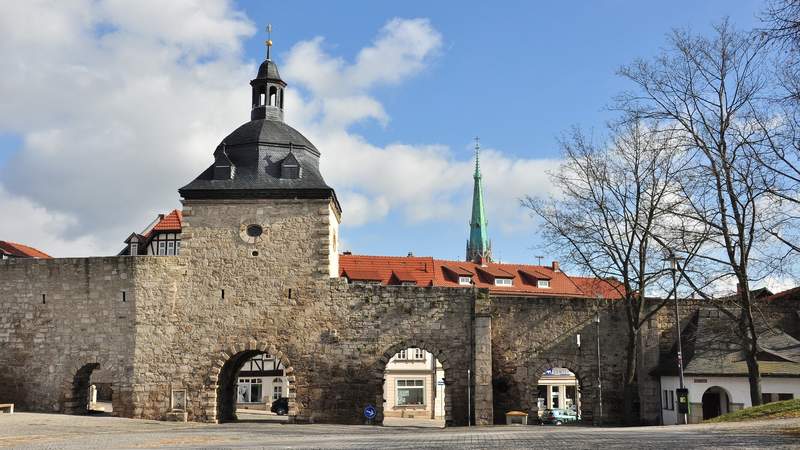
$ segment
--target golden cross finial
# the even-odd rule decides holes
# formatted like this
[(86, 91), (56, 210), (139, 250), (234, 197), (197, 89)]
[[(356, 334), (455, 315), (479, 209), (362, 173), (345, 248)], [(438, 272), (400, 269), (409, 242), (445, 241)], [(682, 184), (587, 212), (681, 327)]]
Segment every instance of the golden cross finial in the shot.
[(271, 36), (272, 26), (273, 25), (269, 24), (268, 25), (266, 29), (268, 35), (268, 39), (265, 42), (267, 49), (267, 58), (269, 61), (270, 57), (270, 51), (272, 44)]

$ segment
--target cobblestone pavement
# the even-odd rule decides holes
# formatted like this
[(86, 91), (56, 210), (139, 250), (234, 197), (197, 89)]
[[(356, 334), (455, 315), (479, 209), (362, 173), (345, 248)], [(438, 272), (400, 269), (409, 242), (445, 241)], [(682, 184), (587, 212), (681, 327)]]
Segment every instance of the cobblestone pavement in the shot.
[(496, 448), (508, 449), (547, 448), (624, 448), (628, 449), (651, 448), (800, 448), (800, 435), (786, 433), (787, 428), (800, 429), (800, 419), (740, 424), (731, 424), (622, 428), (511, 426), (436, 429), (432, 428), (320, 425), (293, 425), (274, 423), (186, 424), (113, 418), (24, 413), (0, 415), (0, 448), (44, 449), (119, 449), (176, 448), (223, 448), (230, 449), (253, 448), (342, 448), (387, 449), (446, 448), (473, 449)]

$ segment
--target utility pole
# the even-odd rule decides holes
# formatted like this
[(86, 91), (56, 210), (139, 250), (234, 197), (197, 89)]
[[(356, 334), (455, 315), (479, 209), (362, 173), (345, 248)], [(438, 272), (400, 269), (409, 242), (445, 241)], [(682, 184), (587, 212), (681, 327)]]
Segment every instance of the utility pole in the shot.
[[(683, 365), (680, 320), (678, 300), (676, 272), (677, 272), (679, 258), (674, 253), (670, 252), (669, 260), (671, 264), (671, 270), (673, 285), (675, 322), (677, 345), (677, 363), (679, 370), (679, 385), (682, 392), (685, 388), (685, 384)], [(687, 424), (687, 414), (683, 413), (683, 424)]]
[(597, 383), (598, 389), (599, 411), (598, 419), (597, 420), (599, 425), (602, 425), (603, 409), (602, 392), (601, 369), (600, 337), (600, 316), (598, 311), (595, 316), (596, 330), (596, 339), (597, 361)]

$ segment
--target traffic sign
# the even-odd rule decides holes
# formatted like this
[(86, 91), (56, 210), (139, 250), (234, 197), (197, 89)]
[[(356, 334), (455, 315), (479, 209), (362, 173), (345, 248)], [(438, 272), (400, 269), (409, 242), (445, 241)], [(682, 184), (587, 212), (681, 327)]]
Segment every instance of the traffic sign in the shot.
[(364, 416), (369, 420), (370, 420), (374, 419), (377, 414), (377, 412), (374, 406), (372, 405), (367, 405), (364, 409)]

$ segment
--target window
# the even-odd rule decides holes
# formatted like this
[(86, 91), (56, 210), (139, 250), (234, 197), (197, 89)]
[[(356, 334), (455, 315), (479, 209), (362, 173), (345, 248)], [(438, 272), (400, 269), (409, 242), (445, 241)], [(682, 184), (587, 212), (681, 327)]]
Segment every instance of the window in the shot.
[(262, 382), (260, 378), (239, 378), (237, 390), (237, 403), (257, 403), (262, 402)]
[(157, 255), (166, 255), (166, 242), (164, 241), (158, 241), (158, 246)]
[(513, 283), (512, 279), (506, 278), (496, 278), (495, 281), (495, 285), (498, 286), (511, 286), (514, 284)]
[(425, 393), (424, 380), (420, 379), (397, 379), (397, 399), (396, 404), (400, 406), (420, 405), (424, 405)]
[(795, 396), (791, 393), (779, 393), (778, 395), (778, 399), (779, 401), (792, 400), (794, 397)]
[(414, 281), (404, 281), (400, 283), (402, 284), (400, 285), (405, 286), (416, 286), (417, 283)]
[(179, 255), (180, 251), (180, 240), (176, 240), (178, 241), (175, 241), (175, 255)]
[(283, 396), (282, 393), (283, 386), (279, 385), (277, 385), (273, 387), (273, 400), (277, 400)]
[(413, 359), (418, 360), (424, 360), (425, 358), (425, 350), (424, 350), (420, 348), (416, 348), (414, 349), (413, 350)]
[(548, 280), (538, 280), (537, 283), (537, 287), (540, 288), (550, 288), (550, 281)]
[(459, 276), (459, 284), (462, 285), (471, 285), (471, 277), (467, 276)]
[(663, 409), (668, 410), (674, 410), (674, 390), (664, 390), (663, 393)]
[(167, 244), (167, 255), (175, 255), (175, 241), (168, 241)]
[(397, 355), (397, 359), (404, 360), (408, 359), (407, 358), (407, 350), (405, 349), (401, 350), (400, 350)]

